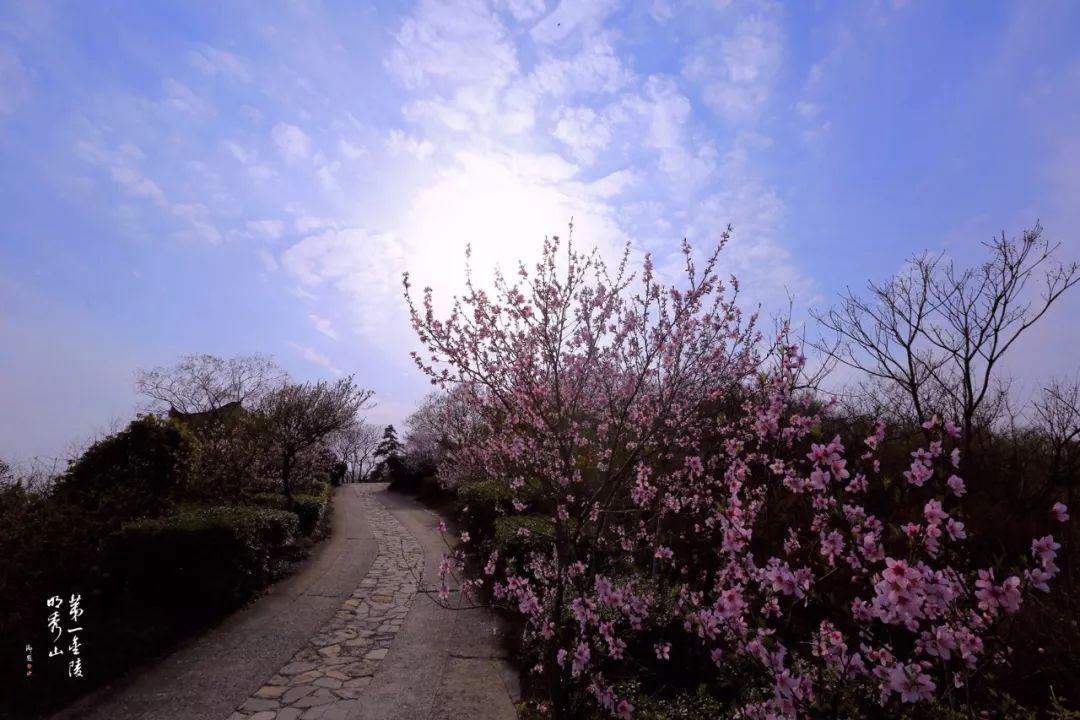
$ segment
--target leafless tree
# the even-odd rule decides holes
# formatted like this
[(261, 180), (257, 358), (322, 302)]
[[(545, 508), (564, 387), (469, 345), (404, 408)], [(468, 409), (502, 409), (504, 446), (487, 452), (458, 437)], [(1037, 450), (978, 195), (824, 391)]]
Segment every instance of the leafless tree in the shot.
[(475, 404), (470, 401), (464, 385), (459, 385), (448, 391), (429, 394), (415, 412), (406, 419), (405, 458), (407, 463), (414, 468), (436, 468), (440, 481), (444, 486), (454, 486), (467, 479), (474, 479), (474, 469), (458, 464), (456, 452), (468, 444), (477, 442), (487, 430)]
[(1072, 487), (1080, 474), (1080, 378), (1069, 381), (1053, 380), (1043, 390), (1041, 398), (1034, 403), (1035, 423), (1048, 444), (1049, 470), (1048, 474), (1051, 486), (1065, 489), (1069, 505), (1072, 499)]
[[(883, 284), (869, 283), (869, 297), (865, 299), (846, 291), (839, 306), (813, 316), (836, 336), (836, 344), (817, 342), (816, 348), (843, 364), (868, 374), (872, 386), (886, 390), (882, 397), (905, 419), (917, 422), (938, 413), (960, 422), (966, 449), (970, 449), (973, 431), (991, 421), (1003, 407), (1007, 388), (994, 374), (1001, 358), (1026, 330), (1038, 321), (1065, 291), (1080, 281), (1080, 265), (1059, 263), (1052, 258), (1060, 246), (1043, 239), (1040, 224), (1015, 241), (1002, 236), (984, 244), (991, 258), (976, 269), (958, 270), (951, 259), (925, 253), (909, 260), (906, 270)], [(1036, 300), (1028, 288), (1033, 280), (1043, 286)]]
[(135, 387), (138, 392), (147, 397), (145, 411), (163, 414), (172, 408), (182, 413), (199, 413), (217, 409), (229, 402), (237, 402), (249, 406), (255, 405), (264, 394), (278, 387), (287, 380), (287, 374), (269, 356), (256, 354), (225, 359), (205, 353), (183, 356), (175, 366), (141, 370), (137, 373)]
[(323, 381), (303, 384), (289, 383), (264, 395), (258, 405), (257, 413), (261, 418), (266, 435), (270, 440), (278, 460), (283, 491), (287, 499), (292, 502), (292, 472), (300, 453), (330, 438), (356, 420), (357, 412), (367, 408), (374, 391), (359, 388), (354, 382), (351, 375), (331, 383)]
[(348, 466), (348, 477), (350, 482), (362, 482), (375, 465), (374, 453), (379, 443), (381, 432), (379, 428), (373, 424), (357, 420), (350, 424), (334, 435), (331, 441), (331, 447)]

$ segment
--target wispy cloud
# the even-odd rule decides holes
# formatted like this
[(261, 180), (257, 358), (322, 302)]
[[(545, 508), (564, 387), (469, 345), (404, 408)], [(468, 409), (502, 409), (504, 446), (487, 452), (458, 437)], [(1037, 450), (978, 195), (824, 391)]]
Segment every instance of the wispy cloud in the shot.
[(316, 330), (324, 335), (334, 340), (340, 340), (339, 335), (332, 325), (331, 321), (316, 314), (310, 314), (309, 317)]
[(247, 221), (246, 226), (247, 232), (252, 236), (260, 239), (273, 240), (280, 239), (284, 233), (285, 226), (283, 221), (275, 219), (264, 219), (253, 221)]
[(416, 138), (408, 135), (398, 129), (392, 129), (385, 142), (387, 148), (391, 155), (409, 154), (419, 160), (423, 160), (431, 155), (435, 149), (433, 144), (429, 141)]
[(752, 120), (769, 99), (783, 56), (782, 34), (778, 9), (763, 4), (757, 11), (738, 19), (733, 29), (704, 38), (696, 43), (685, 59), (683, 70), (684, 76), (700, 85), (705, 103), (726, 121), (740, 123)]
[(204, 45), (190, 49), (188, 55), (188, 60), (191, 65), (206, 74), (213, 76), (221, 76), (245, 82), (249, 81), (253, 78), (245, 63), (237, 56), (225, 51), (208, 46)]
[(270, 132), (274, 144), (282, 158), (289, 164), (299, 160), (306, 159), (311, 153), (311, 141), (307, 134), (298, 126), (287, 123), (276, 123)]
[(210, 115), (212, 110), (208, 103), (200, 97), (189, 87), (169, 77), (165, 83), (165, 96), (164, 104), (169, 110), (184, 113), (196, 117)]
[(290, 341), (288, 345), (305, 358), (309, 362), (324, 368), (336, 376), (341, 376), (346, 374), (332, 362), (329, 357), (319, 352), (313, 347), (303, 345)]

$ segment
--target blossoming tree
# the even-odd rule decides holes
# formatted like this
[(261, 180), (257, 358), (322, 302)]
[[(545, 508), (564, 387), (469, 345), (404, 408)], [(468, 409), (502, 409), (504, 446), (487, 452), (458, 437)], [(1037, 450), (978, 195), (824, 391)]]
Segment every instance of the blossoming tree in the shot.
[[(685, 283), (664, 286), (647, 256), (639, 278), (627, 273), (629, 250), (612, 274), (598, 256), (568, 249), (560, 262), (558, 237), (545, 242), (542, 258), (532, 271), (520, 264), (514, 283), (497, 273), (492, 295), (469, 282), (446, 320), (437, 319), (430, 288), (418, 303), (404, 277), (413, 324), (428, 353), (413, 358), (433, 382), (466, 394), (488, 430), (455, 452), (454, 467), (520, 489), (533, 482), (541, 489), (536, 509), (552, 515), (551, 529), (523, 563), (484, 557), (495, 599), (511, 603), (526, 620), (526, 639), (535, 653), (533, 672), (547, 692), (537, 708), (558, 718), (595, 713), (633, 717), (633, 683), (679, 676), (704, 682), (711, 694), (744, 718), (834, 717), (887, 711), (919, 702), (979, 703), (979, 679), (1008, 658), (1001, 623), (1020, 608), (1026, 592), (1048, 592), (1059, 546), (1051, 535), (1034, 540), (1027, 569), (975, 566), (965, 554), (961, 499), (968, 490), (959, 468), (958, 427), (927, 418), (927, 447), (915, 448), (903, 477), (889, 477), (876, 456), (887, 432), (880, 421), (861, 438), (820, 437), (829, 408), (799, 388), (805, 360), (784, 329), (767, 339), (736, 305), (737, 281), (722, 282), (715, 270), (727, 233), (716, 251), (701, 265), (684, 242)], [(460, 565), (460, 556), (444, 560), (443, 575)], [(530, 510), (524, 497), (514, 500), (516, 511)], [(1067, 508), (1054, 506), (1056, 520), (1067, 519)]]

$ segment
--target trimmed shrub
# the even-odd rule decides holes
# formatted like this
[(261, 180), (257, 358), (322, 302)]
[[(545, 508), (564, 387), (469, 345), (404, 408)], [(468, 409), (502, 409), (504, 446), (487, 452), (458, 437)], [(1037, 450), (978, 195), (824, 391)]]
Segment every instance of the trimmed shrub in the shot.
[(550, 552), (555, 526), (551, 517), (544, 515), (518, 515), (496, 518), (494, 525), (494, 536), (492, 542), (493, 549), (498, 551), (501, 559), (509, 565), (513, 564), (520, 571), (529, 555), (535, 552)]
[(294, 511), (299, 519), (299, 528), (301, 533), (306, 536), (311, 535), (318, 526), (328, 505), (328, 501), (326, 495), (296, 495), (294, 499)]
[(459, 508), (458, 517), (463, 527), (481, 544), (488, 543), (494, 538), (496, 521), (501, 517), (516, 514), (512, 503), (515, 497), (531, 506), (536, 504), (540, 494), (539, 482), (531, 481), (516, 493), (505, 480), (485, 480), (461, 485), (457, 489)]
[(298, 528), (297, 515), (281, 510), (221, 506), (217, 507), (184, 507), (175, 515), (126, 523), (109, 541), (114, 580), (128, 599), (152, 606), (171, 605), (231, 606), (243, 601), (270, 579), (271, 560), (293, 541)]
[[(324, 495), (316, 495), (300, 494), (294, 496), (294, 506), (291, 511), (297, 516), (299, 524), (299, 532), (305, 536), (311, 535), (318, 526), (328, 506), (328, 498)], [(288, 504), (286, 499), (283, 495), (275, 493), (257, 493), (248, 496), (247, 500), (257, 506), (279, 510), (288, 510)]]

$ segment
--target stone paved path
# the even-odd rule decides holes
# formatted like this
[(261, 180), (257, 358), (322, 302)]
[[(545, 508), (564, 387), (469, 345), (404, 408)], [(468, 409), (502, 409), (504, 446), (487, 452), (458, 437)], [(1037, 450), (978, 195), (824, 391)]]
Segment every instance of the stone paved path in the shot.
[(356, 699), (371, 682), (410, 609), (424, 565), (424, 553), (414, 538), (372, 494), (382, 486), (363, 485), (358, 488), (363, 509), (372, 527), (377, 545), (376, 558), (367, 576), (322, 629), (273, 676), (234, 712), (227, 720), (336, 720), (348, 717)]

